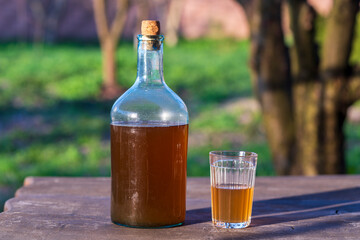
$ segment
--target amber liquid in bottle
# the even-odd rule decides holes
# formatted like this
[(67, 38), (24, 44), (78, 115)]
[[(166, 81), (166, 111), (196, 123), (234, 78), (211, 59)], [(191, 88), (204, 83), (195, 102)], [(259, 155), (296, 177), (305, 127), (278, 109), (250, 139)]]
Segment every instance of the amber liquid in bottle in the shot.
[(150, 125), (146, 126), (111, 124), (111, 171), (112, 177), (111, 206), (111, 217), (113, 222), (121, 225), (145, 227), (156, 227), (176, 225), (181, 224), (185, 218), (187, 146), (188, 125), (178, 125), (162, 126)]
[(212, 207), (212, 213), (213, 219), (218, 221), (225, 222), (237, 223), (242, 222), (246, 222), (250, 220), (252, 209), (254, 188), (245, 187), (239, 186), (234, 188), (233, 184), (231, 188), (224, 186), (220, 186), (216, 187), (211, 185)]

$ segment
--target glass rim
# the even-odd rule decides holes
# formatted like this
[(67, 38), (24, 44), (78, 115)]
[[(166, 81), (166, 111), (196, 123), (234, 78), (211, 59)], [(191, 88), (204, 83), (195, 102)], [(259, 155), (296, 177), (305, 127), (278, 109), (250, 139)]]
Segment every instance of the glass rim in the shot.
[[(234, 157), (239, 157), (243, 158), (256, 157), (257, 159), (258, 155), (258, 154), (254, 152), (245, 151), (239, 150), (240, 151), (230, 150), (218, 150), (216, 151), (211, 151), (210, 150), (209, 155), (217, 156)], [(243, 154), (245, 155), (242, 155)]]

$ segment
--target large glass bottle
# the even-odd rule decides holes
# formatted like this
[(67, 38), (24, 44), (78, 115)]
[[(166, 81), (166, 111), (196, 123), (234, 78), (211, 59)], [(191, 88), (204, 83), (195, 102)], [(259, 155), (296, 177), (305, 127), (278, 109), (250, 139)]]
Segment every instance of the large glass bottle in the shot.
[(137, 76), (135, 84), (114, 103), (111, 113), (111, 218), (114, 223), (127, 226), (142, 227), (163, 227), (174, 226), (182, 224), (185, 218), (187, 148), (188, 138), (188, 113), (185, 103), (165, 84), (163, 76), (163, 35), (138, 35), (138, 55)]

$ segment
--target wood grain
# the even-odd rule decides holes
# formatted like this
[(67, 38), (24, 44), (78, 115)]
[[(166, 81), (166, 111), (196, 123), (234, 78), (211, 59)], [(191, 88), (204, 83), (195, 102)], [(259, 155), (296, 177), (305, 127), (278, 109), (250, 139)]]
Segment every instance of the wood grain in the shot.
[(56, 178), (51, 177), (43, 178), (31, 177), (26, 179), (23, 187), (16, 192), (16, 197), (7, 201), (5, 205), (5, 212), (0, 213), (0, 239), (55, 239), (84, 239), (88, 240), (117, 239), (261, 239), (357, 239), (360, 234), (360, 176), (320, 176), (316, 177), (258, 177), (256, 181), (252, 223), (248, 228), (240, 230), (230, 230), (215, 228), (211, 222), (210, 195), (209, 178), (188, 178), (187, 193), (187, 213), (184, 225), (179, 227), (164, 229), (139, 229), (118, 226), (110, 222), (110, 178)]

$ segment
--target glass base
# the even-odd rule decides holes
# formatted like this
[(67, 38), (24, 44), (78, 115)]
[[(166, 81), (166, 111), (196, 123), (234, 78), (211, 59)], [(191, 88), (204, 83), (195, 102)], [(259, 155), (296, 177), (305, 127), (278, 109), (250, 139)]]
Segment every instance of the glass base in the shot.
[(238, 229), (245, 228), (250, 225), (251, 220), (249, 218), (249, 221), (237, 223), (232, 223), (224, 222), (213, 219), (212, 220), (213, 224), (217, 227), (224, 228), (234, 229)]
[(175, 224), (162, 226), (152, 227), (146, 227), (138, 226), (134, 226), (123, 224), (117, 222), (111, 221), (115, 224), (121, 226), (133, 228), (137, 228), (150, 229), (168, 228), (179, 226), (183, 224), (183, 222)]

